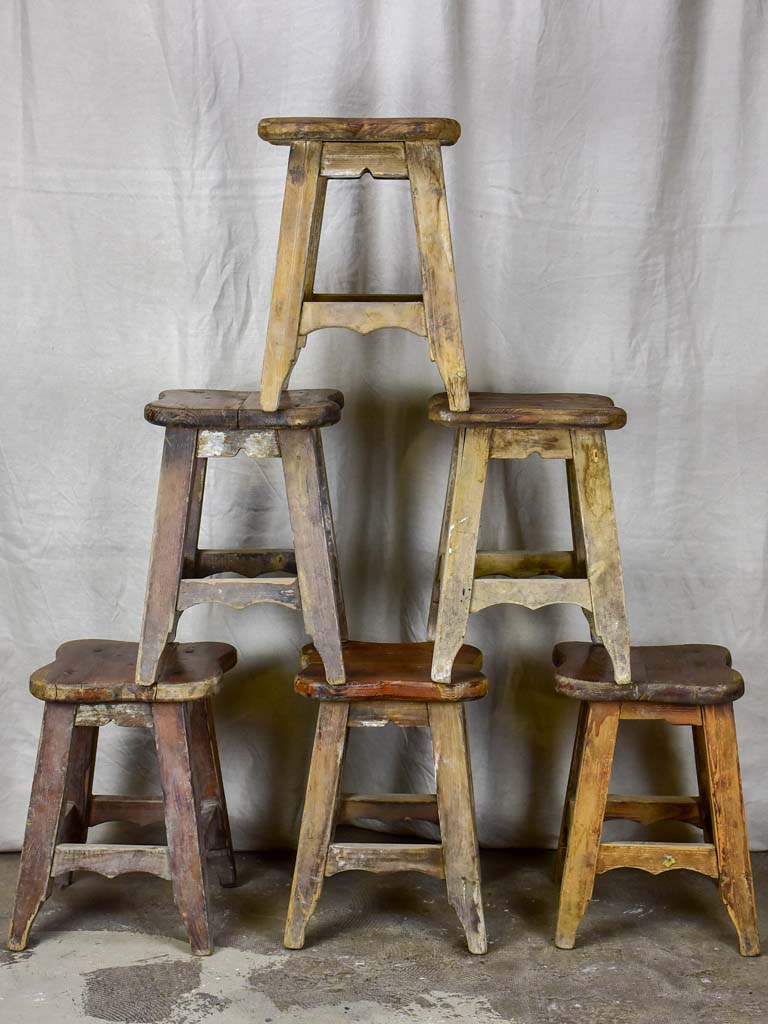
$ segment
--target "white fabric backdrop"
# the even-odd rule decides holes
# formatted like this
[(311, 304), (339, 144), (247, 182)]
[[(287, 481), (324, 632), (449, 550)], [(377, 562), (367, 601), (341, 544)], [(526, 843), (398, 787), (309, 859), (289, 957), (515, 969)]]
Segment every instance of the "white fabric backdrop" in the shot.
[[(143, 404), (167, 387), (257, 387), (260, 369), (287, 152), (258, 141), (256, 123), (266, 115), (443, 115), (460, 119), (464, 136), (445, 156), (470, 382), (473, 389), (594, 391), (609, 394), (629, 411), (629, 426), (608, 438), (634, 641), (727, 643), (750, 688), (737, 709), (752, 844), (768, 846), (766, 643), (766, 345), (768, 82), (764, 4), (751, 0), (539, 3), (534, 0), (334, 2), (12, 0), (0, 6), (3, 101), (0, 108), (2, 402), (0, 406), (0, 696), (0, 848), (15, 849), (21, 841), (41, 708), (27, 693), (27, 677), (65, 638), (135, 638), (139, 626), (162, 433), (142, 420)], [(391, 330), (364, 339), (339, 331), (313, 335), (293, 377), (293, 386), (338, 386), (348, 397), (342, 423), (324, 433), (353, 636), (374, 639), (422, 639), (451, 438), (425, 419), (425, 402), (440, 384), (422, 341)], [(553, 695), (548, 656), (555, 640), (585, 637), (585, 622), (574, 610), (496, 608), (473, 618), (469, 638), (484, 649), (493, 691), (469, 710), (480, 832), (486, 845), (551, 845), (556, 832), (576, 707)], [(243, 612), (196, 608), (182, 619), (180, 638), (231, 640), (242, 658), (217, 706), (226, 781), (238, 846), (258, 849), (294, 841), (315, 708), (292, 693), (291, 676), (303, 638), (299, 617), (268, 605)], [(320, 290), (418, 290), (413, 231), (405, 183), (332, 184), (318, 282)], [(564, 546), (568, 541), (562, 466), (535, 460), (492, 468), (481, 541), (487, 546)], [(202, 533), (208, 544), (276, 547), (290, 541), (279, 464), (216, 463)], [(665, 791), (693, 784), (688, 736), (650, 727), (626, 726), (615, 787)], [(349, 782), (365, 790), (429, 785), (429, 747), (420, 732), (378, 736), (377, 756), (352, 742)], [(149, 740), (137, 730), (108, 730), (103, 734), (98, 788), (140, 791), (156, 784)]]

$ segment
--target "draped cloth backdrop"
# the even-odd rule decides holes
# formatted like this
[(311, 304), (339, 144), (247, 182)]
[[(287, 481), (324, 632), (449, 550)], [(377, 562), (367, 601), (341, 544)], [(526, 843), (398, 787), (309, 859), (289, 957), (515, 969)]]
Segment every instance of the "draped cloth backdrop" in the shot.
[[(597, 392), (628, 409), (628, 426), (608, 437), (632, 632), (635, 643), (710, 642), (729, 645), (749, 687), (736, 712), (752, 845), (768, 847), (767, 567), (766, 282), (768, 278), (768, 73), (765, 5), (755, 0), (661, 0), (559, 3), (536, 0), (336, 2), (209, 0), (10, 0), (0, 6), (0, 225), (0, 373), (0, 849), (19, 848), (42, 709), (27, 691), (28, 675), (66, 639), (138, 637), (163, 432), (142, 420), (142, 406), (164, 388), (258, 388), (288, 150), (260, 142), (256, 122), (268, 115), (449, 115), (463, 123), (462, 139), (444, 154), (470, 384), (474, 390)], [(352, 636), (377, 640), (422, 640), (451, 448), (451, 433), (428, 423), (425, 402), (441, 385), (423, 340), (394, 330), (359, 337), (339, 329), (312, 335), (292, 378), (293, 387), (338, 387), (348, 397), (342, 420), (324, 435)], [(552, 845), (556, 833), (577, 708), (553, 693), (550, 652), (556, 640), (587, 638), (585, 620), (575, 609), (498, 607), (472, 617), (468, 638), (485, 652), (491, 695), (468, 709), (480, 835), (486, 846)], [(216, 705), (226, 786), (239, 848), (279, 847), (295, 842), (316, 707), (291, 691), (303, 634), (298, 615), (263, 605), (239, 612), (209, 606), (184, 614), (179, 638), (229, 640), (241, 657)], [(417, 291), (418, 274), (407, 185), (366, 180), (330, 185), (318, 276), (320, 291)], [(487, 548), (569, 545), (563, 465), (534, 459), (491, 468), (480, 542)], [(287, 547), (290, 536), (280, 464), (236, 459), (213, 463), (201, 535), (206, 546)], [(614, 789), (683, 793), (695, 784), (688, 731), (629, 723), (621, 737)], [(351, 740), (347, 786), (420, 791), (431, 784), (430, 745), (422, 731), (387, 730)], [(157, 787), (151, 739), (140, 730), (103, 730), (97, 789), (140, 793)]]

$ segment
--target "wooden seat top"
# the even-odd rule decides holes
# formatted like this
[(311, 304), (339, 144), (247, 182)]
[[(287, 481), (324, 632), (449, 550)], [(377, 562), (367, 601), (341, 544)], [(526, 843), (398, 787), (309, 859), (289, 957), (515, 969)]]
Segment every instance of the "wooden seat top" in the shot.
[(624, 410), (614, 405), (610, 398), (600, 395), (560, 393), (548, 394), (513, 394), (472, 392), (470, 396), (470, 408), (465, 411), (454, 411), (449, 408), (447, 396), (443, 393), (435, 395), (429, 400), (428, 415), (433, 422), (452, 427), (473, 426), (499, 428), (543, 429), (619, 429), (625, 425), (627, 417)]
[(260, 429), (300, 429), (326, 426), (338, 422), (344, 402), (343, 394), (335, 390), (296, 390), (282, 392), (278, 410), (272, 412), (262, 411), (259, 391), (201, 390), (164, 390), (156, 400), (147, 405), (144, 412), (145, 418), (151, 423), (164, 426), (225, 430)]
[(150, 686), (141, 686), (134, 683), (139, 644), (133, 642), (82, 639), (64, 643), (58, 648), (53, 662), (35, 671), (30, 678), (30, 691), (36, 697), (45, 701), (92, 703), (136, 703), (175, 702), (204, 699), (216, 692), (224, 674), (237, 663), (237, 651), (229, 644), (209, 642), (169, 644), (162, 661), (159, 682)]
[(702, 644), (636, 647), (631, 648), (631, 684), (616, 685), (610, 659), (603, 645), (584, 642), (559, 643), (554, 649), (553, 659), (556, 669), (556, 689), (559, 693), (585, 701), (639, 701), (666, 704), (696, 705), (728, 703), (740, 698), (744, 692), (744, 683), (740, 674), (731, 667), (731, 654), (724, 646)]
[(262, 139), (276, 145), (286, 145), (301, 141), (338, 142), (434, 142), (447, 146), (452, 145), (460, 138), (461, 128), (457, 121), (449, 118), (331, 118), (313, 117), (305, 118), (283, 117), (263, 118), (258, 124), (258, 134)]
[(451, 683), (436, 682), (431, 679), (432, 643), (387, 643), (347, 641), (342, 646), (346, 678), (345, 684), (328, 684), (319, 654), (311, 643), (302, 649), (302, 667), (295, 680), (296, 692), (316, 699), (348, 701), (397, 700), (427, 702), (472, 700), (484, 696), (489, 685), (482, 671), (482, 655), (478, 648), (463, 645), (455, 659)]

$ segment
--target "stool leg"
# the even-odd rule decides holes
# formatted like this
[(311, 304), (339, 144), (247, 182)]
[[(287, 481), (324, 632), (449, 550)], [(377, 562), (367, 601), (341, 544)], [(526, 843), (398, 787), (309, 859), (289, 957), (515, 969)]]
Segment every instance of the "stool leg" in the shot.
[(340, 633), (342, 641), (348, 639), (348, 631), (342, 585), (328, 483), (321, 435), (318, 431), (317, 437), (318, 449), (318, 479), (325, 532), (329, 549), (334, 589), (338, 614)]
[(190, 732), (187, 707), (184, 703), (152, 705), (155, 741), (164, 800), (168, 852), (175, 902), (184, 922), (194, 955), (208, 955), (213, 952), (205, 877), (205, 849), (199, 812), (199, 795), (196, 768), (191, 755)]
[(72, 704), (46, 702), (31, 793), (14, 906), (10, 922), (7, 948), (14, 951), (25, 950), (30, 928), (48, 893), (49, 882), (63, 809), (76, 707)]
[(754, 890), (746, 827), (736, 735), (732, 704), (702, 706), (702, 713), (711, 803), (713, 835), (718, 861), (720, 894), (738, 934), (740, 953), (744, 956), (758, 956), (760, 949)]
[(321, 657), (330, 683), (342, 683), (345, 677), (341, 646), (343, 619), (337, 596), (340, 592), (330, 509), (323, 501), (323, 482), (324, 474), (321, 437), (318, 430), (286, 430), (279, 433), (282, 459), (305, 627)]
[(704, 731), (703, 726), (693, 726), (692, 730), (697, 779), (700, 810), (702, 821), (703, 838), (705, 842), (713, 842), (711, 814), (711, 798)]
[[(282, 390), (287, 381), (299, 350), (300, 321), (313, 239), (313, 225), (315, 209), (323, 194), (319, 178), (322, 142), (296, 142), (291, 146), (281, 219), (274, 281), (261, 380), (261, 403), (264, 410), (273, 411), (278, 408)], [(319, 238), (319, 222), (314, 233)]]
[[(587, 577), (587, 560), (583, 526), (582, 521), (573, 459), (567, 459), (565, 462), (573, 543), (579, 572)], [(589, 626), (592, 642), (601, 642), (596, 633), (594, 617), (591, 609), (581, 608)]]
[(432, 677), (435, 681), (451, 681), (453, 662), (464, 641), (470, 609), (480, 519), (491, 435), (490, 429), (473, 429), (460, 430), (457, 440), (455, 475), (450, 501), (450, 512), (445, 552), (442, 561), (439, 601), (435, 624)]
[(488, 952), (480, 880), (480, 869), (470, 760), (467, 742), (465, 711), (463, 704), (435, 703), (428, 706), (434, 753), (437, 800), (448, 898), (464, 928), (469, 951), (478, 955)]
[(568, 840), (571, 802), (574, 800), (579, 770), (583, 753), (584, 741), (588, 712), (588, 702), (580, 701), (579, 711), (563, 810), (558, 845), (555, 857), (554, 876), (556, 884), (561, 882)]
[[(99, 731), (98, 727), (74, 726), (64, 804), (65, 813), (58, 842), (63, 843), (85, 843), (87, 839), (96, 755)], [(66, 887), (73, 882), (73, 872), (62, 876), (61, 886)]]
[(406, 143), (405, 147), (413, 206), (420, 266), (425, 317), (431, 358), (435, 360), (448, 396), (449, 405), (452, 410), (469, 410), (469, 397), (457, 291), (440, 145), (425, 143)]
[(452, 452), (442, 520), (440, 537), (433, 582), (427, 628), (427, 640), (434, 640), (436, 631), (443, 563), (447, 546), (447, 539), (452, 512), (452, 500), (456, 477), (456, 471), (461, 432), (457, 432), (454, 441)]
[(196, 459), (197, 431), (185, 428), (166, 428), (156, 507), (154, 530), (136, 674), (136, 683), (149, 685), (155, 682), (165, 645), (175, 632), (179, 583), (182, 575)]
[[(185, 533), (182, 572), (185, 577), (193, 575), (197, 558), (204, 492), (207, 468), (207, 458), (195, 458), (193, 474)], [(178, 612), (174, 618), (178, 619)]]
[(349, 704), (342, 702), (322, 702), (319, 707), (317, 724), (304, 805), (297, 854), (284, 936), (284, 945), (290, 949), (301, 949), (304, 944), (306, 927), (315, 909), (322, 891), (328, 848), (331, 840), (338, 798), (345, 745)]
[(629, 638), (621, 561), (604, 431), (573, 430), (571, 434), (573, 446), (573, 466), (579, 515), (582, 527), (595, 630), (612, 659), (616, 683), (631, 683)]
[(224, 887), (231, 887), (237, 884), (236, 868), (230, 827), (224, 791), (217, 743), (212, 698), (194, 702), (190, 709), (190, 748), (193, 764), (197, 771), (199, 789), (200, 813), (212, 815), (207, 831), (207, 857), (213, 860), (219, 882)]
[(570, 949), (574, 948), (578, 926), (593, 892), (599, 846), (605, 812), (621, 704), (615, 703), (590, 703), (588, 707), (582, 754), (578, 771), (573, 812), (569, 833), (562, 878), (555, 943), (558, 948)]

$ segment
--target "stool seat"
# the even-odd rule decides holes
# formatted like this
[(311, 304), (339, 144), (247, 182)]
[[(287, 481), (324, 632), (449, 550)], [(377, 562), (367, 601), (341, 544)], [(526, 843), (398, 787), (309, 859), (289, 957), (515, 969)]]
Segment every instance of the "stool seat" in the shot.
[(263, 119), (259, 122), (258, 133), (261, 139), (276, 145), (288, 145), (297, 141), (346, 142), (433, 142), (448, 146), (452, 145), (459, 139), (461, 131), (460, 125), (456, 120), (445, 118), (327, 118), (313, 117), (307, 118), (273, 117)]
[(585, 642), (565, 642), (554, 647), (553, 658), (556, 669), (556, 691), (564, 695), (591, 702), (609, 702), (644, 701), (658, 704), (707, 705), (733, 702), (744, 694), (744, 683), (740, 674), (731, 667), (731, 654), (724, 646), (698, 644), (666, 646), (630, 647), (631, 684), (615, 684), (611, 661), (602, 645)]
[(344, 401), (342, 393), (335, 390), (299, 390), (282, 393), (278, 410), (268, 412), (261, 409), (260, 391), (236, 391), (195, 389), (162, 391), (156, 400), (146, 405), (144, 415), (149, 422), (160, 426), (224, 430), (277, 429), (304, 429), (334, 424), (339, 421)]
[(30, 678), (30, 692), (39, 699), (54, 702), (112, 703), (135, 702), (164, 703), (206, 699), (217, 691), (224, 673), (237, 663), (237, 651), (228, 644), (211, 642), (187, 643), (168, 643), (157, 680), (153, 685), (137, 685), (135, 679), (139, 643), (122, 641), (85, 639), (66, 642), (58, 648), (53, 662), (35, 671)]
[(437, 424), (453, 427), (475, 426), (480, 427), (538, 429), (618, 429), (626, 425), (627, 413), (606, 396), (574, 393), (536, 394), (512, 394), (471, 392), (469, 409), (462, 411), (451, 410), (445, 394), (434, 395), (429, 402), (428, 417)]
[(320, 700), (357, 701), (386, 700), (418, 701), (428, 703), (473, 700), (485, 695), (489, 686), (482, 672), (482, 653), (470, 645), (463, 645), (455, 659), (451, 682), (436, 682), (431, 679), (432, 643), (386, 643), (347, 641), (342, 646), (346, 682), (340, 685), (327, 683), (321, 658), (312, 644), (302, 649), (302, 667), (295, 680), (295, 688), (298, 693)]

